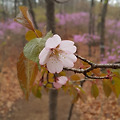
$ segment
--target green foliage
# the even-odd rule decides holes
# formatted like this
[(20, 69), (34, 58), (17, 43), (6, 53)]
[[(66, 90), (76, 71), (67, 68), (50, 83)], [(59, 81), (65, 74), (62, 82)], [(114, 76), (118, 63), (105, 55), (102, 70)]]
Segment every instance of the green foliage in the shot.
[(113, 92), (115, 93), (116, 97), (119, 97), (120, 93), (120, 78), (116, 77), (113, 77), (112, 84), (113, 82), (113, 87), (114, 91)]
[(111, 94), (112, 90), (110, 86), (111, 83), (110, 80), (103, 80), (103, 89), (106, 97), (109, 97)]
[(39, 61), (39, 57), (38, 59), (40, 53), (45, 46), (45, 43), (48, 38), (52, 36), (52, 32), (50, 32), (52, 31), (48, 32), (46, 36), (42, 38), (36, 38), (28, 42), (25, 46), (23, 51), (26, 58), (28, 58), (28, 59), (33, 61), (37, 63)]
[(117, 70), (112, 70), (113, 74), (112, 83), (112, 87), (114, 94), (115, 92), (116, 97), (119, 97), (120, 93), (120, 69), (115, 69)]
[(32, 87), (32, 92), (35, 97), (40, 98), (41, 98), (42, 94), (41, 93), (41, 87), (36, 84)]
[(99, 94), (99, 90), (96, 84), (93, 83), (91, 87), (91, 93), (94, 98), (96, 98)]

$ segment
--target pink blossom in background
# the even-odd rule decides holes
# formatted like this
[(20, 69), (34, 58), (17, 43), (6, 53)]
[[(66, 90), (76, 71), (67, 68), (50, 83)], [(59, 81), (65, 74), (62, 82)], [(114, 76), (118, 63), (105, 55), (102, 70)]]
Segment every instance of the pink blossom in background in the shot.
[(62, 77), (58, 77), (56, 81), (57, 82), (53, 82), (53, 86), (57, 89), (61, 88), (63, 84), (64, 86), (68, 80), (68, 78), (64, 76), (60, 76)]
[(63, 70), (63, 66), (64, 67), (72, 68), (74, 66), (74, 62), (78, 61), (77, 60), (76, 56), (74, 54), (76, 51), (76, 46), (74, 46), (74, 42), (67, 40), (61, 41), (61, 39), (59, 35), (55, 34), (55, 35), (47, 40), (45, 44), (45, 48), (40, 52), (39, 57), (39, 61), (40, 65), (45, 65), (46, 63), (48, 71), (51, 73), (59, 73)]
[(4, 33), (1, 29), (0, 31), (0, 39), (3, 39), (4, 37)]
[(82, 34), (84, 35), (74, 35), (73, 38), (74, 42), (82, 42), (86, 44), (91, 43), (98, 43), (100, 40), (100, 36), (96, 35), (91, 35), (87, 33)]
[(85, 12), (81, 12), (77, 13), (70, 13), (72, 14), (64, 13), (60, 13), (56, 14), (56, 17), (59, 21), (59, 23), (57, 24), (61, 25), (65, 25), (67, 23), (71, 23), (71, 22), (75, 25), (84, 25), (82, 24), (87, 25), (89, 22), (89, 13)]
[(105, 64), (109, 61), (106, 60), (103, 60), (99, 63), (104, 64)]
[(120, 45), (119, 46), (118, 44), (117, 49), (120, 49)]
[(115, 48), (113, 48), (112, 51), (113, 53), (115, 50)]
[(108, 55), (108, 60), (112, 61), (116, 59), (116, 55), (111, 56), (113, 55), (109, 56)]
[(26, 33), (27, 29), (18, 23), (15, 22), (11, 19), (9, 19), (5, 22), (0, 22), (0, 30), (2, 30), (5, 34), (5, 32), (10, 31), (16, 34), (17, 33), (23, 33), (23, 35), (25, 31)]
[(80, 35), (74, 35), (73, 38), (74, 42), (83, 42), (84, 41), (84, 37)]

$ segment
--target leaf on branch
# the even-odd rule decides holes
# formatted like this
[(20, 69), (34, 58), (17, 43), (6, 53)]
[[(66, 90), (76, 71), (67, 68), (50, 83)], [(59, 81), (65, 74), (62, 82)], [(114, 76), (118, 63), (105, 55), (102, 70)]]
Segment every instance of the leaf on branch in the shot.
[(111, 95), (112, 91), (111, 87), (110, 86), (111, 83), (109, 79), (104, 79), (106, 80), (103, 80), (102, 84), (103, 82), (103, 89), (106, 97), (109, 97)]
[(80, 80), (80, 76), (77, 74), (75, 74), (70, 77), (71, 79), (71, 80), (75, 81)]
[(38, 69), (37, 64), (25, 58), (24, 54), (22, 52), (17, 63), (17, 74), (19, 82), (24, 94), (25, 94), (27, 100), (29, 97), (29, 96), (31, 89), (32, 88), (38, 72)]
[(99, 68), (92, 70), (91, 72), (97, 76), (100, 76), (101, 74), (101, 72)]
[(92, 96), (96, 99), (99, 94), (99, 90), (96, 84), (94, 82), (91, 87), (91, 92)]
[(49, 82), (54, 82), (54, 74), (50, 73), (48, 73), (48, 78)]
[(85, 93), (85, 92), (80, 91), (79, 93), (79, 97), (85, 104), (86, 99), (87, 101), (87, 97)]
[(85, 69), (91, 66), (86, 62), (82, 61), (81, 62), (80, 67), (83, 69)]
[(33, 30), (29, 30), (26, 34), (25, 37), (27, 41), (29, 41), (38, 37), (40, 37), (38, 38), (42, 37), (42, 33), (38, 30), (32, 31)]
[(113, 77), (112, 83), (113, 87), (112, 86), (113, 90), (114, 94), (115, 92), (116, 97), (119, 97), (120, 93), (120, 78), (116, 77)]
[(35, 97), (40, 98), (41, 98), (42, 94), (41, 93), (41, 87), (39, 85), (35, 84), (32, 88), (32, 92)]
[(28, 8), (24, 6), (20, 6), (20, 8), (19, 6), (20, 12), (14, 20), (19, 23), (31, 30), (34, 31), (35, 29), (32, 21), (30, 15), (28, 11)]
[(73, 102), (75, 103), (76, 102), (80, 99), (82, 100), (83, 103), (84, 101), (84, 104), (87, 99), (87, 97), (84, 91), (81, 87), (77, 87), (76, 85), (77, 90), (73, 91), (76, 93), (73, 94), (74, 96)]
[(36, 38), (28, 42), (25, 46), (23, 51), (26, 58), (28, 58), (28, 59), (33, 61), (37, 63), (39, 62), (39, 55), (42, 50), (45, 46), (45, 43), (48, 38), (52, 36), (52, 32), (50, 32), (52, 31), (48, 32), (46, 36), (42, 38)]

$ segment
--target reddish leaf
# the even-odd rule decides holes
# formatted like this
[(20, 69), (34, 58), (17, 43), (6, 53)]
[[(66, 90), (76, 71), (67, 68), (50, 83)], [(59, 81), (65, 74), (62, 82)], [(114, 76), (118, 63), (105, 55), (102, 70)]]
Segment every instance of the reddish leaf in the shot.
[(24, 6), (20, 6), (20, 8), (19, 6), (20, 12), (14, 20), (19, 23), (31, 30), (34, 31), (35, 31), (34, 26), (28, 11), (28, 8)]
[(28, 99), (30, 92), (35, 80), (36, 76), (38, 72), (38, 69), (37, 64), (25, 58), (23, 53), (22, 52), (19, 58), (19, 61), (17, 63), (17, 74), (19, 82), (24, 94), (25, 94), (26, 98), (27, 99)]

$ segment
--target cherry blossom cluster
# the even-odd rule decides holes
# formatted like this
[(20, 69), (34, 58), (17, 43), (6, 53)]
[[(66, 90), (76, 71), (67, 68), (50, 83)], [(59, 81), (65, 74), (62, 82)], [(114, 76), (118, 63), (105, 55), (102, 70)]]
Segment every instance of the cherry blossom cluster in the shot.
[[(59, 35), (55, 34), (54, 36), (50, 38), (46, 41), (45, 46), (41, 52), (40, 51), (39, 57), (39, 61), (40, 65), (43, 65), (47, 67), (47, 70), (51, 73), (55, 73), (53, 74), (60, 73), (63, 69), (64, 67), (71, 68), (73, 67), (75, 62), (77, 61), (77, 57), (73, 54), (75, 53), (77, 48), (76, 47), (73, 42), (69, 40), (65, 40), (61, 41), (61, 39)], [(62, 87), (62, 85), (65, 85), (68, 80), (68, 78), (64, 76), (60, 76), (62, 77), (58, 77), (55, 81), (56, 82), (53, 82), (54, 87), (57, 88), (57, 89)]]

